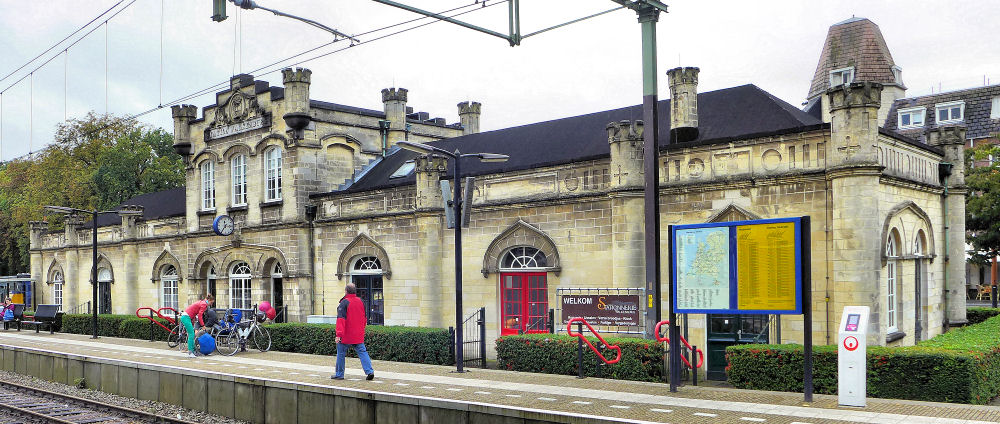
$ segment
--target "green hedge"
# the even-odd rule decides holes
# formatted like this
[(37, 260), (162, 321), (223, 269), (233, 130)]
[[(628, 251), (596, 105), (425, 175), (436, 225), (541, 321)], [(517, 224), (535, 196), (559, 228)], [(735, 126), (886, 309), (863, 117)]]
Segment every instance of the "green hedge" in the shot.
[[(577, 338), (564, 335), (542, 334), (528, 334), (499, 337), (496, 341), (498, 368), (504, 370), (571, 375), (578, 375)], [(609, 344), (621, 346), (622, 358), (618, 363), (604, 366), (599, 370), (597, 365), (600, 361), (588, 346), (584, 345), (584, 374), (589, 376), (640, 381), (663, 381), (664, 372), (663, 361), (664, 349), (661, 344), (644, 339), (611, 337), (605, 339)], [(615, 351), (607, 349), (602, 353), (609, 359), (613, 358)], [(597, 347), (600, 343), (594, 338), (589, 339)]]
[[(151, 323), (145, 318), (139, 318), (133, 315), (122, 315), (100, 314), (98, 318), (98, 335), (103, 336), (149, 340)], [(61, 332), (77, 334), (92, 334), (92, 315), (86, 314), (69, 314), (63, 316)], [(156, 325), (153, 339), (162, 341), (166, 341), (167, 331)], [(167, 321), (157, 319), (169, 328), (171, 326)]]
[[(454, 364), (454, 356), (451, 348), (453, 340), (447, 329), (395, 326), (366, 326), (365, 346), (372, 359), (404, 362), (449, 365)], [(312, 354), (329, 355), (336, 355), (335, 324), (326, 324), (283, 323), (266, 325), (272, 335), (272, 350)]]
[(977, 324), (995, 316), (1000, 315), (1000, 308), (980, 307), (972, 307), (967, 309), (967, 319), (969, 325)]
[[(914, 346), (904, 347), (869, 347), (867, 351), (867, 392), (870, 397), (980, 404), (985, 404), (1000, 394), (1000, 339), (995, 335), (1000, 334), (1000, 317), (992, 317), (979, 324), (956, 329)], [(801, 345), (781, 345), (738, 345), (727, 348), (727, 374), (729, 382), (735, 387), (745, 389), (802, 392), (803, 350)], [(814, 389), (816, 393), (835, 394), (837, 390), (837, 346), (815, 346), (814, 351)]]

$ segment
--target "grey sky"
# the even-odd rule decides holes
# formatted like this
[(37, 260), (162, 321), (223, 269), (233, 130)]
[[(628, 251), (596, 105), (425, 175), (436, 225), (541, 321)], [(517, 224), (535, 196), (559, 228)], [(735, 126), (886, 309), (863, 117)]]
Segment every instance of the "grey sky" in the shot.
[[(301, 65), (313, 69), (312, 99), (381, 110), (380, 89), (393, 86), (410, 89), (409, 106), (455, 122), (458, 101), (475, 100), (484, 103), (482, 130), (491, 130), (641, 103), (640, 28), (632, 11), (622, 10), (524, 40), (521, 46), (510, 48), (505, 41), (442, 22), (348, 49)], [(701, 67), (700, 92), (752, 83), (797, 106), (804, 100), (829, 26), (854, 15), (869, 18), (879, 25), (911, 95), (978, 86), (988, 77), (992, 84), (1000, 83), (1000, 49), (996, 48), (996, 22), (1000, 22), (999, 1), (713, 1), (669, 0), (670, 13), (661, 16), (658, 26), (660, 98), (668, 97), (665, 70), (680, 65)], [(230, 18), (222, 23), (211, 22), (211, 0), (137, 0), (108, 24), (107, 33), (101, 28), (2, 95), (2, 159), (23, 155), (51, 141), (54, 126), (67, 114), (76, 118), (91, 110), (105, 112), (105, 79), (108, 83), (108, 111), (121, 115), (139, 113), (161, 104), (160, 81), (161, 4), (163, 9), (163, 55), (162, 104), (227, 80), (235, 72), (246, 72), (332, 40), (326, 33), (299, 22), (260, 11), (240, 11), (230, 4)], [(58, 2), (0, 0), (0, 78), (116, 3), (112, 0)], [(258, 0), (261, 5), (311, 18), (351, 35), (419, 17), (369, 0)], [(609, 0), (521, 0), (522, 34), (614, 7)], [(506, 4), (462, 15), (462, 19), (506, 33)], [(440, 11), (468, 4), (474, 0), (402, 0), (429, 10)], [(141, 117), (142, 121), (172, 130), (169, 110), (163, 109)], [(1, 91), (49, 57), (52, 53), (0, 83)], [(234, 55), (236, 22), (242, 22), (242, 55)], [(185, 101), (200, 107), (213, 103), (211, 94)], [(340, 42), (282, 65), (346, 46)], [(279, 72), (256, 76), (280, 86)], [(394, 30), (358, 37), (364, 41)], [(109, 55), (105, 73), (105, 50)]]

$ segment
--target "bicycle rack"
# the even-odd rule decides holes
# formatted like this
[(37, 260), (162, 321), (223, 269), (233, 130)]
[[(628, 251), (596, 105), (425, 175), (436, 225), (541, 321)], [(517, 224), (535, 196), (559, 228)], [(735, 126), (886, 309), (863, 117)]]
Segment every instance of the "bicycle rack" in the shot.
[[(154, 319), (153, 314), (158, 318), (168, 321), (172, 325), (176, 325), (176, 320), (169, 316), (165, 315), (160, 312), (165, 310), (173, 312), (174, 317), (178, 315), (177, 310), (169, 307), (163, 307), (158, 309), (154, 309), (151, 307), (139, 307), (135, 313), (138, 318), (145, 318), (149, 320), (169, 332), (172, 332), (172, 329), (168, 328)], [(140, 311), (144, 310), (148, 310), (149, 311), (148, 315), (140, 315)]]
[[(611, 345), (605, 341), (601, 335), (588, 323), (582, 318), (577, 317), (570, 320), (567, 324), (567, 335), (578, 338), (578, 349), (579, 373), (578, 378), (584, 378), (583, 371), (583, 352), (582, 346), (585, 342), (603, 363), (610, 365), (621, 361), (622, 352), (620, 347), (616, 345)], [(616, 351), (616, 357), (609, 361), (583, 334), (582, 326), (586, 326), (589, 331), (599, 340), (603, 348), (611, 349)], [(577, 332), (574, 332), (572, 327), (575, 322), (578, 327)]]
[[(696, 352), (698, 355), (698, 360), (695, 366), (692, 366), (689, 360), (684, 355), (680, 355), (680, 359), (684, 362), (687, 367), (693, 369), (702, 367), (704, 363), (704, 355), (702, 350), (694, 348), (689, 344), (687, 340), (680, 336), (680, 340), (686, 348), (690, 351)], [(669, 324), (668, 319), (657, 323), (654, 329), (654, 336), (658, 342), (665, 342), (669, 343), (669, 337), (660, 337), (660, 327), (665, 324)]]

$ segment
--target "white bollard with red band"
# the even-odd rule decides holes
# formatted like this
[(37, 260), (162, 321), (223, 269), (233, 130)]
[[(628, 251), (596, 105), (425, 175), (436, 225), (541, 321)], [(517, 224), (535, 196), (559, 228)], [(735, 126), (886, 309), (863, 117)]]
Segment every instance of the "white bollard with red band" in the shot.
[(866, 343), (869, 319), (869, 306), (846, 306), (843, 311), (841, 322), (839, 327), (838, 348), (838, 389), (839, 405), (845, 406), (866, 407)]

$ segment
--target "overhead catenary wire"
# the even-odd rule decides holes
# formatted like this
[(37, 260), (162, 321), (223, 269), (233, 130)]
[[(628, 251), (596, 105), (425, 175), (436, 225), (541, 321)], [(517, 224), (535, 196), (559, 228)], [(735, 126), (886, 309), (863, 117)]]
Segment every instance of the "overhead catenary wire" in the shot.
[[(1, 78), (0, 79), (0, 83), (16, 73), (58, 46), (77, 33), (81, 31), (91, 24), (96, 21), (122, 3), (125, 0), (120, 0), (99, 15), (88, 22), (76, 30), (38, 55)], [(132, 4), (131, 3), (124, 8), (126, 8)]]
[[(361, 41), (339, 49), (317, 55), (313, 57), (271, 69), (277, 65), (348, 39), (336, 39), (252, 70), (247, 73), (255, 74), (261, 71), (268, 70), (260, 75), (268, 75), (290, 66), (295, 66), (347, 50), (354, 47), (380, 40), (442, 21), (435, 19), (425, 23), (406, 28), (368, 40)], [(180, 104), (191, 99), (228, 87), (230, 82), (228, 80), (211, 85), (205, 88), (180, 97), (166, 103), (162, 103), (149, 109), (124, 117), (122, 121), (130, 121), (165, 108)], [(507, 0), (486, 5), (477, 2), (443, 11), (437, 14), (448, 13), (473, 6), (482, 6), (451, 15), (451, 17), (458, 16), (480, 10), (496, 5), (505, 3)], [(428, 17), (421, 17), (358, 33), (355, 37), (376, 33), (422, 20), (432, 18)], [(87, 137), (111, 127), (114, 123), (109, 123), (97, 128), (93, 129), (80, 135), (82, 137)], [(9, 88), (0, 91), (0, 95)], [(114, 15), (107, 19), (113, 19)]]
[(104, 22), (105, 34), (105, 77), (105, 114), (107, 115), (109, 112), (109, 43), (108, 22), (106, 21)]
[(161, 0), (160, 21), (160, 55), (159, 78), (159, 91), (158, 104), (162, 106), (163, 84), (163, 72), (164, 54), (163, 50), (164, 30), (164, 6), (165, 0)]

